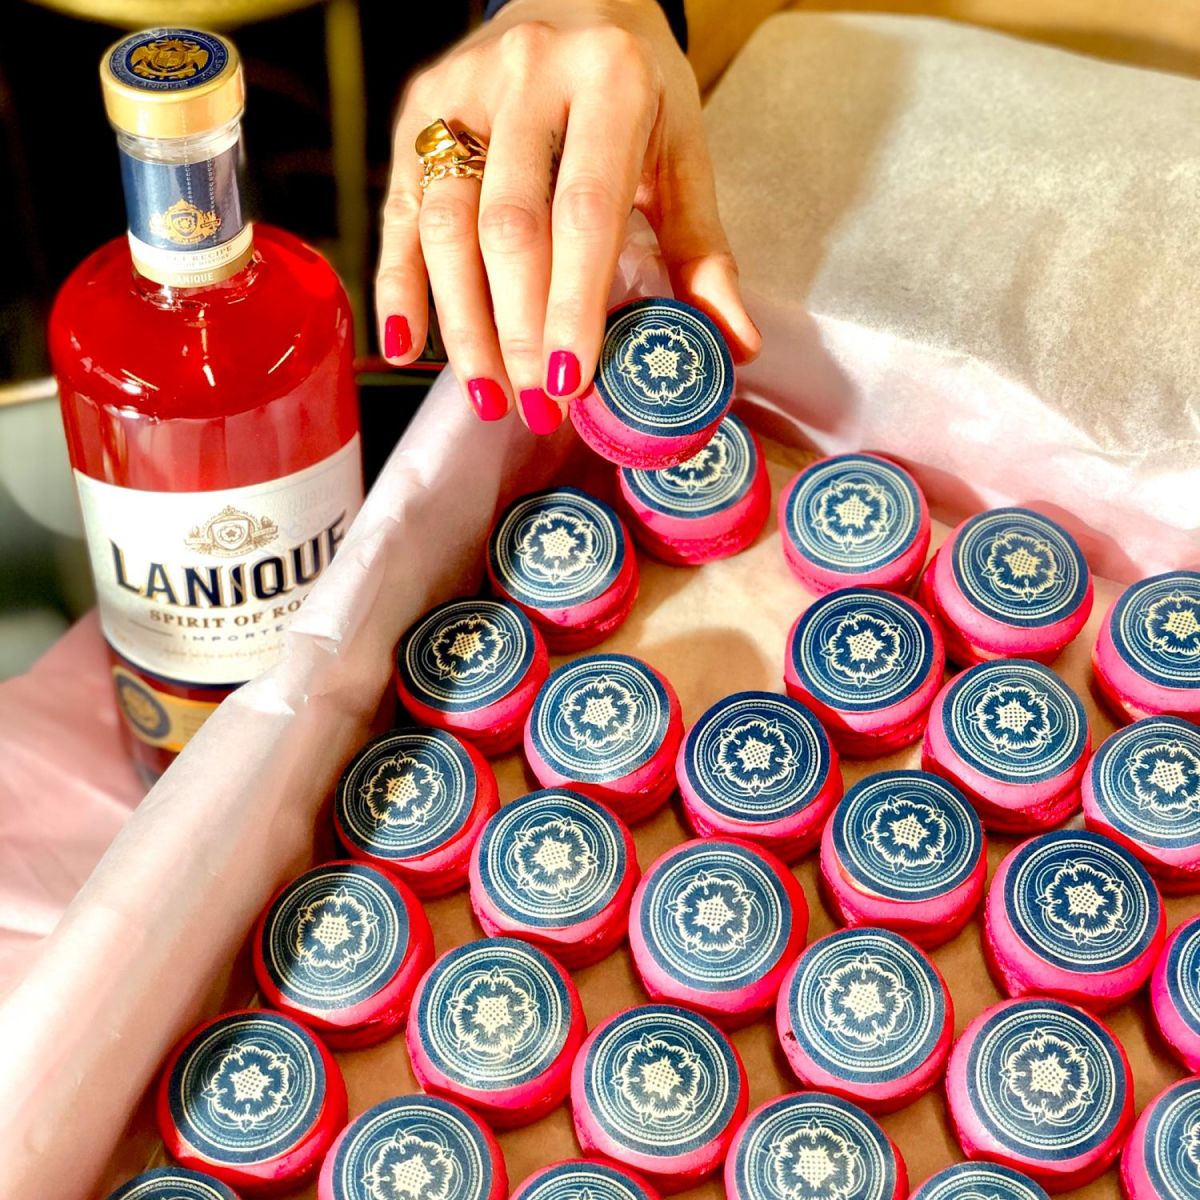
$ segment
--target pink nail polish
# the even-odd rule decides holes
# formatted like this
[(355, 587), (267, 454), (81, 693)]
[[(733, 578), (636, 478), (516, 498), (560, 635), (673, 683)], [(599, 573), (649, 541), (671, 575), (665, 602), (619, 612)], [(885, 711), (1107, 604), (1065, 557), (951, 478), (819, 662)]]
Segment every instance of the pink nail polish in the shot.
[(400, 315), (391, 315), (386, 319), (384, 328), (383, 349), (385, 358), (393, 358), (400, 357), (407, 353), (413, 344), (409, 324), (406, 318)]
[(486, 377), (477, 377), (468, 381), (466, 386), (468, 395), (480, 418), (484, 421), (494, 421), (503, 417), (507, 410), (507, 399), (500, 385), (495, 381)]
[(573, 394), (579, 387), (581, 372), (579, 360), (572, 352), (565, 350), (556, 350), (549, 356), (547, 375), (547, 392), (553, 396), (565, 396)]
[(532, 432), (539, 435), (550, 434), (558, 428), (562, 421), (562, 413), (559, 405), (549, 398), (541, 388), (530, 388), (520, 391), (520, 404), (527, 424)]

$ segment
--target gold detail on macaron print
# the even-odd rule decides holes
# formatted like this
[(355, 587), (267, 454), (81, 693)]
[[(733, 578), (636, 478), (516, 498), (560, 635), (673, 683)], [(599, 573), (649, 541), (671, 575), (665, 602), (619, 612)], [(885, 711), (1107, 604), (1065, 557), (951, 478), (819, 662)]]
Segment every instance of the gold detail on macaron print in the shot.
[(461, 1166), (446, 1147), (408, 1131), (398, 1130), (393, 1136), (375, 1149), (368, 1167), (362, 1178), (370, 1200), (448, 1200)]
[(510, 1061), (535, 1025), (539, 1009), (537, 1000), (513, 975), (498, 966), (468, 975), (449, 999), (451, 1026), (459, 1047), (498, 1061)]
[(223, 1056), (202, 1093), (214, 1123), (219, 1126), (232, 1127), (244, 1132), (265, 1125), (291, 1105), (293, 1064), (289, 1055), (248, 1039), (235, 1044)]
[(770, 1146), (770, 1171), (779, 1193), (786, 1200), (848, 1200), (858, 1188), (862, 1172), (860, 1148), (844, 1136), (814, 1116), (799, 1128), (780, 1138)]
[(613, 1082), (620, 1094), (644, 1124), (659, 1120), (676, 1118), (696, 1111), (705, 1071), (704, 1064), (696, 1053), (667, 1030), (660, 1033), (647, 1032), (627, 1048), (616, 1065)]
[(421, 826), (444, 794), (445, 782), (443, 776), (432, 766), (405, 754), (399, 754), (379, 764), (361, 786), (360, 795), (368, 812), (377, 826), (409, 828)]
[(649, 401), (668, 404), (676, 401), (698, 381), (702, 367), (702, 358), (698, 349), (680, 326), (648, 322), (626, 345), (619, 368), (621, 373), (636, 391)]
[(1031, 1117), (1035, 1124), (1068, 1125), (1079, 1110), (1087, 1108), (1093, 1101), (1093, 1075), (1091, 1061), (1084, 1048), (1049, 1030), (1035, 1030), (1032, 1034), (1022, 1039), (1006, 1058), (1001, 1068), (1001, 1076), (1006, 1093)]

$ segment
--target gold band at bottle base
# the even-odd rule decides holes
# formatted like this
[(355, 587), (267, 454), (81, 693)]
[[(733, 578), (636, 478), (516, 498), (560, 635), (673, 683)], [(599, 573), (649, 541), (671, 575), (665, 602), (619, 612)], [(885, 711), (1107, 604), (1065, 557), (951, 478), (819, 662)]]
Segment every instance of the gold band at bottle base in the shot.
[(243, 268), (253, 254), (253, 227), (248, 222), (234, 237), (223, 243), (202, 249), (172, 251), (153, 246), (139, 239), (131, 230), (128, 234), (131, 255), (139, 273), (160, 284), (178, 287), (195, 287), (220, 282), (231, 277)]
[(113, 670), (118, 706), (129, 729), (141, 742), (173, 752), (181, 750), (218, 706), (217, 702), (186, 699), (155, 688), (118, 665)]
[(454, 131), (445, 120), (439, 118), (423, 129), (415, 139), (415, 152), (422, 162), (423, 172), (421, 184), (423, 190), (436, 180), (447, 178), (469, 178), (482, 179), (487, 153), (487, 145), (467, 130)]

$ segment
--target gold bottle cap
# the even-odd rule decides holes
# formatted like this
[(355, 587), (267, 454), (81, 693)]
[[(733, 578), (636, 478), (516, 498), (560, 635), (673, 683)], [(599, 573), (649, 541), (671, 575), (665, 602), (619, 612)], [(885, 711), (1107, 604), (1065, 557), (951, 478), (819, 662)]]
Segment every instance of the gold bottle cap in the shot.
[(102, 91), (109, 120), (120, 131), (146, 138), (178, 138), (204, 134), (238, 118), (244, 109), (244, 79), (239, 57), (233, 44), (219, 35), (194, 29), (158, 28), (138, 32), (113, 45), (101, 59), (100, 71)]

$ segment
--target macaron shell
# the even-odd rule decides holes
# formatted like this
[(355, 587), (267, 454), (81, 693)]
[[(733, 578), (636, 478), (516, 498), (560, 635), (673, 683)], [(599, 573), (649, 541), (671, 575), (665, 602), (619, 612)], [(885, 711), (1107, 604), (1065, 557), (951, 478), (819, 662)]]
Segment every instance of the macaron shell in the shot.
[(770, 483), (761, 446), (754, 434), (742, 426), (755, 454), (755, 472), (745, 493), (732, 503), (706, 515), (689, 517), (665, 513), (654, 508), (632, 488), (623, 470), (617, 470), (618, 506), (636, 542), (649, 554), (672, 565), (697, 565), (736, 554), (751, 544), (761, 531), (770, 513)]
[[(868, 587), (899, 592), (907, 592), (920, 571), (928, 550), (931, 538), (931, 526), (927, 503), (922, 490), (903, 468), (883, 456), (864, 452), (851, 456), (836, 455), (815, 462), (790, 481), (781, 492), (777, 508), (777, 520), (785, 562), (802, 585), (816, 596), (845, 587)], [(871, 569), (839, 571), (815, 561), (804, 553), (789, 534), (789, 513), (796, 489), (803, 477), (813, 470), (843, 457), (872, 460), (901, 475), (911, 487), (915, 500), (915, 536), (909, 545), (891, 561)]]
[(536, 695), (549, 673), (549, 657), (544, 638), (534, 624), (534, 657), (526, 675), (508, 695), (492, 704), (475, 710), (448, 712), (424, 704), (407, 689), (399, 672), (394, 672), (394, 684), (399, 700), (415, 722), (435, 728), (441, 728), (471, 743), (488, 757), (498, 756), (520, 745), (525, 719)]
[(871, 893), (860, 886), (847, 875), (837, 858), (831, 825), (827, 823), (821, 839), (820, 862), (821, 878), (826, 894), (844, 924), (849, 927), (876, 926), (892, 930), (905, 936), (923, 949), (934, 949), (958, 935), (973, 916), (984, 895), (987, 873), (986, 844), (969, 878), (941, 896), (925, 900), (902, 901)]
[[(569, 1092), (572, 1063), (586, 1034), (586, 1021), (577, 989), (570, 975), (549, 956), (545, 955), (550, 970), (556, 973), (564, 988), (568, 1009), (564, 1043), (552, 1061), (527, 1081), (504, 1087), (473, 1087), (451, 1076), (435, 1062), (425, 1044), (425, 1036), (416, 1017), (407, 1024), (406, 1043), (414, 1075), (424, 1091), (462, 1104), (480, 1115), (495, 1129), (517, 1128), (539, 1119), (563, 1102)], [(412, 1011), (415, 1015), (422, 1007), (433, 976), (440, 964), (455, 952), (449, 951), (421, 978), (413, 998)]]
[(1078, 605), (1068, 616), (1051, 624), (1033, 627), (1005, 623), (989, 616), (968, 601), (955, 580), (952, 562), (955, 543), (965, 528), (977, 519), (973, 517), (961, 523), (948, 537), (931, 564), (925, 583), (925, 594), (931, 597), (940, 619), (956, 633), (955, 650), (964, 645), (976, 661), (1000, 657), (1024, 657), (1047, 663), (1054, 660), (1062, 650), (1084, 628), (1091, 611), (1094, 595), (1093, 583), (1089, 572), (1083, 596)]
[(620, 467), (656, 470), (678, 465), (694, 455), (711, 440), (725, 414), (721, 412), (713, 422), (697, 432), (681, 436), (665, 437), (652, 436), (631, 428), (619, 419), (599, 397), (594, 386), (571, 403), (570, 416), (575, 429), (583, 441), (597, 454)]
[(609, 607), (598, 617), (586, 623), (568, 626), (543, 621), (540, 626), (549, 650), (555, 654), (577, 653), (597, 646), (623, 625), (634, 607), (640, 588), (640, 575), (631, 551), (634, 566), (623, 571), (612, 594), (609, 599)]
[(182, 1166), (209, 1174), (235, 1188), (258, 1195), (272, 1195), (293, 1190), (316, 1173), (327, 1150), (347, 1121), (347, 1093), (340, 1068), (319, 1037), (312, 1036), (324, 1075), (325, 1095), (319, 1112), (307, 1133), (298, 1138), (284, 1153), (252, 1163), (216, 1162), (188, 1142), (172, 1118), (169, 1094), (171, 1077), (180, 1058), (198, 1036), (228, 1017), (255, 1015), (262, 1010), (237, 1010), (221, 1014), (190, 1031), (177, 1045), (168, 1058), (161, 1074), (156, 1101), (157, 1121), (164, 1145), (171, 1157)]
[(1084, 1186), (1102, 1174), (1117, 1159), (1133, 1121), (1132, 1077), (1124, 1051), (1119, 1042), (1106, 1030), (1115, 1046), (1124, 1077), (1124, 1097), (1113, 1131), (1095, 1148), (1077, 1155), (1063, 1157), (1051, 1163), (1017, 1154), (1000, 1142), (980, 1121), (974, 1112), (973, 1088), (969, 1084), (968, 1058), (974, 1041), (987, 1021), (1000, 1010), (1027, 1002), (1010, 999), (986, 1010), (967, 1026), (951, 1051), (946, 1077), (946, 1091), (950, 1117), (965, 1158), (997, 1162), (1025, 1173), (1053, 1194)]
[(1181, 942), (1196, 937), (1200, 926), (1200, 917), (1192, 917), (1180, 925), (1171, 935), (1158, 959), (1151, 977), (1150, 990), (1151, 1010), (1157, 1027), (1176, 1059), (1192, 1072), (1200, 1072), (1200, 1029), (1186, 1019), (1172, 977), (1171, 956), (1179, 951)]
[[(624, 1184), (641, 1192), (645, 1200), (658, 1200), (658, 1193), (647, 1181), (626, 1168), (599, 1158), (571, 1158), (558, 1161), (536, 1170), (524, 1179), (512, 1192), (512, 1200), (528, 1200), (534, 1195), (539, 1184), (551, 1173), (566, 1167), (577, 1167), (583, 1169), (596, 1167), (606, 1172), (619, 1173)], [(586, 1191), (586, 1181), (581, 1178), (578, 1182), (583, 1184)]]
[[(906, 598), (895, 596), (892, 602), (908, 612), (929, 641), (929, 662), (919, 683), (897, 702), (876, 707), (840, 707), (815, 694), (811, 673), (802, 674), (796, 665), (797, 641), (806, 625), (814, 619), (812, 607), (799, 615), (789, 630), (784, 657), (784, 680), (786, 693), (810, 709), (822, 722), (841, 755), (852, 758), (884, 756), (919, 739), (929, 718), (930, 707), (942, 688), (945, 668), (945, 651), (938, 627), (919, 606)], [(831, 593), (816, 603), (823, 606), (832, 604)]]
[[(806, 941), (809, 922), (808, 905), (802, 888), (785, 864), (766, 851), (747, 841), (722, 839), (685, 842), (666, 852), (649, 868), (635, 891), (630, 911), (629, 936), (632, 957), (644, 989), (651, 999), (681, 1004), (706, 1016), (723, 1029), (729, 1030), (739, 1028), (758, 1018), (774, 1005), (781, 982)], [(787, 938), (774, 962), (751, 983), (728, 990), (706, 989), (700, 986), (689, 987), (668, 973), (650, 952), (641, 920), (649, 885), (656, 870), (664, 868), (681, 854), (715, 845), (732, 845), (757, 857), (764, 871), (770, 871), (778, 881), (790, 907), (790, 921)]]
[[(456, 1103), (455, 1107), (463, 1121), (470, 1121), (474, 1130), (482, 1142), (492, 1175), (491, 1187), (481, 1200), (508, 1200), (508, 1176), (504, 1157), (500, 1147), (489, 1127), (464, 1108)], [(359, 1200), (359, 1197), (348, 1198), (335, 1179), (335, 1169), (339, 1151), (348, 1138), (355, 1136), (361, 1119), (371, 1116), (370, 1109), (358, 1116), (341, 1130), (326, 1154), (322, 1163), (317, 1185), (317, 1200)]]
[[(1194, 722), (1200, 721), (1200, 666), (1195, 673), (1196, 685), (1167, 686), (1152, 679), (1125, 660), (1115, 645), (1113, 632), (1119, 609), (1127, 605), (1147, 588), (1174, 577), (1169, 574), (1141, 581), (1128, 588), (1115, 599), (1106, 612), (1093, 650), (1092, 661), (1097, 692), (1119, 721), (1129, 721), (1153, 715), (1167, 715)], [(1193, 579), (1200, 581), (1200, 575), (1181, 571), (1178, 575), (1184, 586), (1190, 586)]]
[(402, 965), (395, 975), (374, 993), (356, 1004), (330, 1010), (302, 1006), (284, 995), (272, 979), (263, 954), (265, 920), (278, 899), (292, 884), (286, 884), (274, 894), (258, 920), (251, 943), (253, 965), (259, 990), (267, 1006), (290, 1016), (319, 1034), (330, 1048), (341, 1050), (356, 1049), (376, 1044), (389, 1038), (404, 1025), (417, 982), (434, 960), (434, 947), (432, 931), (424, 909), (411, 890), (395, 874), (376, 866), (402, 896), (408, 927), (408, 945)]
[[(670, 1006), (640, 1005), (614, 1015), (598, 1025), (587, 1038), (576, 1057), (571, 1077), (571, 1104), (576, 1137), (585, 1155), (593, 1153), (632, 1169), (666, 1195), (682, 1191), (707, 1178), (719, 1168), (748, 1109), (748, 1079), (738, 1050), (704, 1018)], [(722, 1045), (732, 1076), (709, 1139), (693, 1150), (655, 1153), (639, 1150), (608, 1131), (590, 1108), (589, 1058), (600, 1040), (618, 1036), (615, 1031), (632, 1022), (634, 1027), (653, 1028), (659, 1013), (677, 1014), (678, 1019), (702, 1030), (707, 1027), (715, 1041)], [(654, 1118), (643, 1118), (651, 1130), (654, 1126)], [(610, 1086), (610, 1076), (603, 1074), (604, 1087)]]

